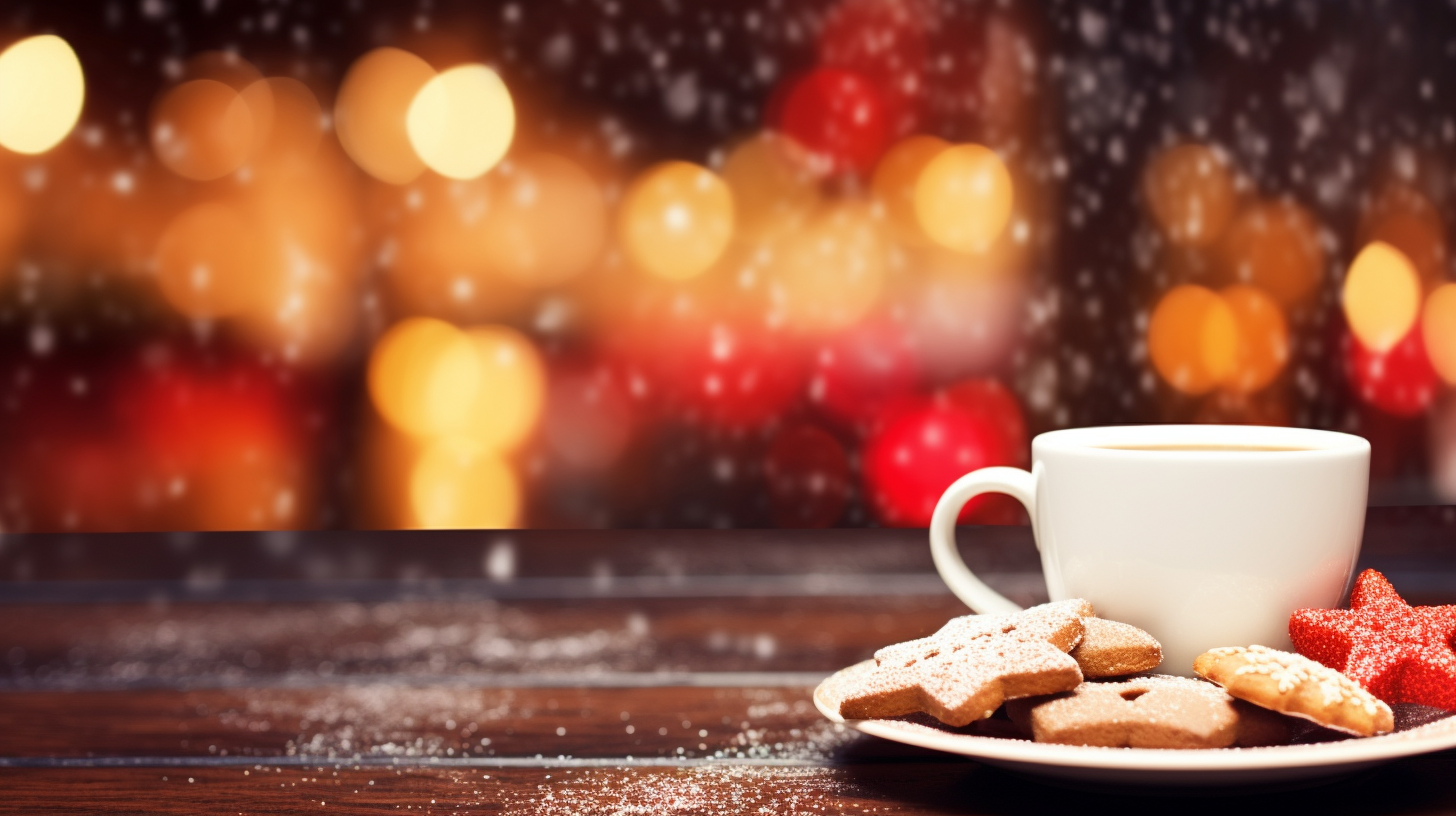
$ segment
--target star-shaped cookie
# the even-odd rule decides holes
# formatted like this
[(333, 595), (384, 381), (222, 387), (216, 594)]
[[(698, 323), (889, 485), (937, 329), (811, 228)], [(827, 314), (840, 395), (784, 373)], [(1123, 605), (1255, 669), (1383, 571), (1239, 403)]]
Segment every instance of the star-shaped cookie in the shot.
[(1007, 699), (1058, 692), (1076, 687), (1083, 679), (1077, 662), (1066, 653), (1080, 641), (1084, 629), (1077, 602), (1060, 602), (1008, 615), (968, 616), (952, 620), (931, 637), (887, 647), (876, 653), (875, 664), (845, 678), (840, 693), (840, 715), (852, 719), (882, 718), (924, 712), (949, 725), (962, 726), (991, 715)]
[(1414, 703), (1456, 711), (1456, 656), (1451, 643), (1456, 633), (1456, 606), (1412, 607), (1403, 600), (1380, 572), (1366, 569), (1359, 577), (1352, 592), (1349, 610), (1305, 609), (1296, 611), (1290, 618), (1289, 634), (1298, 652), (1341, 672), (1387, 703)]

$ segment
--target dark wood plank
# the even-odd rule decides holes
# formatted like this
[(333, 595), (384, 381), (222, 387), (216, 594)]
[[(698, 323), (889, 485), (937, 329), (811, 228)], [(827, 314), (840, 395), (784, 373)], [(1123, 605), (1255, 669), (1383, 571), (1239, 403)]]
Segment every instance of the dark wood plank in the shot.
[(1408, 760), (1318, 786), (1293, 789), (1141, 790), (1134, 793), (1106, 788), (1067, 789), (969, 762), (876, 763), (818, 767), (772, 767), (719, 764), (675, 768), (615, 766), (581, 768), (377, 767), (326, 764), (295, 766), (92, 768), (34, 769), (0, 768), (0, 789), (5, 791), (3, 807), (25, 813), (110, 814), (398, 813), (611, 816), (634, 814), (711, 816), (767, 813), (800, 816), (831, 814), (907, 814), (1177, 813), (1181, 816), (1226, 816), (1231, 813), (1417, 814), (1456, 810), (1456, 789), (1448, 781), (1456, 771), (1456, 756), (1449, 752)]
[(331, 678), (346, 675), (381, 675), (435, 678), (486, 673), (534, 673), (810, 671), (826, 673), (863, 659), (885, 644), (928, 634), (967, 608), (946, 593), (926, 596), (661, 599), (599, 599), (568, 601), (491, 601), (305, 604), (221, 604), (13, 605), (0, 608), (0, 687), (60, 687), (89, 684), (198, 684), (245, 681), (262, 677)]
[(906, 755), (885, 741), (870, 740), (825, 720), (812, 706), (810, 687), (768, 688), (481, 688), (463, 685), (418, 687), (383, 684), (297, 689), (146, 690), (111, 692), (31, 692), (0, 694), (0, 757), (176, 756), (233, 757), (397, 758), (411, 762), (463, 757), (715, 757), (820, 761), (838, 755), (849, 743), (866, 741), (881, 755)]

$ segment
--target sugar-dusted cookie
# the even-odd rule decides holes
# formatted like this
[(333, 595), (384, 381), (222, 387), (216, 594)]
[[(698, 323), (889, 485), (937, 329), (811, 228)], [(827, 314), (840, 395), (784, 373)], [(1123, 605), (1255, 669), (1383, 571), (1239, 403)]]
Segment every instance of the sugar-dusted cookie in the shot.
[(1114, 682), (1085, 681), (1070, 692), (1043, 698), (1008, 701), (1006, 709), (1012, 720), (1028, 728), (1036, 742), (1091, 746), (1184, 749), (1225, 747), (1236, 744), (1267, 744), (1279, 739), (1274, 725), (1258, 715), (1245, 727), (1242, 712), (1236, 701), (1216, 686), (1199, 680), (1162, 675), (1155, 675)]
[(1357, 579), (1351, 594), (1349, 610), (1323, 609), (1303, 609), (1295, 611), (1289, 621), (1289, 635), (1298, 652), (1342, 673), (1387, 703), (1412, 703), (1456, 711), (1456, 652), (1452, 642), (1456, 635), (1456, 606), (1409, 606), (1380, 572), (1366, 569)]
[(1124, 676), (1152, 670), (1162, 663), (1161, 645), (1150, 634), (1132, 625), (1088, 616), (1083, 621), (1085, 632), (1083, 638), (1070, 653), (1079, 665), (1084, 676), (1089, 679)]
[(850, 719), (882, 718), (924, 712), (949, 725), (960, 726), (992, 715), (1005, 700), (1074, 689), (1083, 678), (1076, 662), (1067, 653), (1080, 639), (1083, 631), (1082, 616), (1064, 604), (1046, 605), (1007, 615), (968, 616), (954, 619), (931, 637), (887, 647), (876, 653), (876, 666), (841, 680), (839, 714)]
[(1303, 718), (1332, 729), (1359, 736), (1368, 736), (1391, 732), (1394, 726), (1393, 714), (1387, 705), (1344, 675), (1300, 655), (1256, 645), (1248, 647), (1229, 647), (1214, 649), (1199, 656), (1193, 664), (1196, 673), (1220, 685), (1235, 697), (1268, 709)]

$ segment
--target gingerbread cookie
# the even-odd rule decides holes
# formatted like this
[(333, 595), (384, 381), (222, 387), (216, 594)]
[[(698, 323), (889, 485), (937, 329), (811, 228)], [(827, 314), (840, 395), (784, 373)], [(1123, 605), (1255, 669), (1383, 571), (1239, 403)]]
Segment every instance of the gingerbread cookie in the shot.
[(1388, 706), (1346, 676), (1303, 656), (1256, 645), (1213, 649), (1199, 656), (1193, 665), (1196, 673), (1224, 687), (1233, 696), (1270, 710), (1303, 718), (1332, 729), (1359, 736), (1382, 734), (1394, 730), (1393, 714)]
[(1271, 744), (1288, 736), (1269, 716), (1245, 709), (1216, 686), (1199, 680), (1162, 675), (1155, 675), (1117, 682), (1084, 682), (1070, 692), (1040, 699), (1013, 700), (1006, 705), (1011, 719), (1025, 727), (1037, 742), (1091, 746), (1180, 749), (1219, 748), (1235, 745)]
[(1150, 634), (1132, 625), (1088, 616), (1083, 621), (1085, 632), (1083, 638), (1070, 653), (1079, 665), (1084, 676), (1089, 679), (1123, 676), (1152, 670), (1162, 663), (1161, 645)]
[(1290, 617), (1289, 633), (1294, 646), (1302, 654), (1346, 675), (1386, 703), (1412, 703), (1456, 711), (1456, 652), (1451, 644), (1456, 635), (1456, 606), (1409, 606), (1380, 572), (1366, 569), (1358, 578), (1351, 593), (1350, 610), (1300, 609)]
[(882, 718), (924, 712), (949, 725), (962, 726), (991, 715), (1007, 699), (1054, 693), (1076, 687), (1083, 679), (1076, 662), (1067, 653), (1080, 639), (1084, 630), (1081, 616), (1066, 603), (1045, 605), (1010, 615), (968, 616), (952, 620), (931, 637), (887, 647), (876, 653), (874, 666), (841, 680), (839, 714), (850, 719)]

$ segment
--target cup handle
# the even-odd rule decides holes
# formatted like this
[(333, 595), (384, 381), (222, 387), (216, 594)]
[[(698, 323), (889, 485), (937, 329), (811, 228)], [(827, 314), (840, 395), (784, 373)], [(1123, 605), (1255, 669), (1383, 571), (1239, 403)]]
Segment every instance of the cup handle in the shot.
[(955, 536), (956, 522), (961, 510), (968, 501), (981, 494), (995, 492), (1012, 496), (1024, 505), (1034, 522), (1036, 515), (1036, 477), (1028, 471), (1010, 467), (989, 467), (974, 471), (960, 478), (945, 491), (934, 509), (930, 527), (930, 541), (932, 557), (939, 574), (954, 594), (974, 611), (981, 614), (1001, 614), (1021, 611), (1021, 607), (989, 587), (966, 566), (956, 547)]

